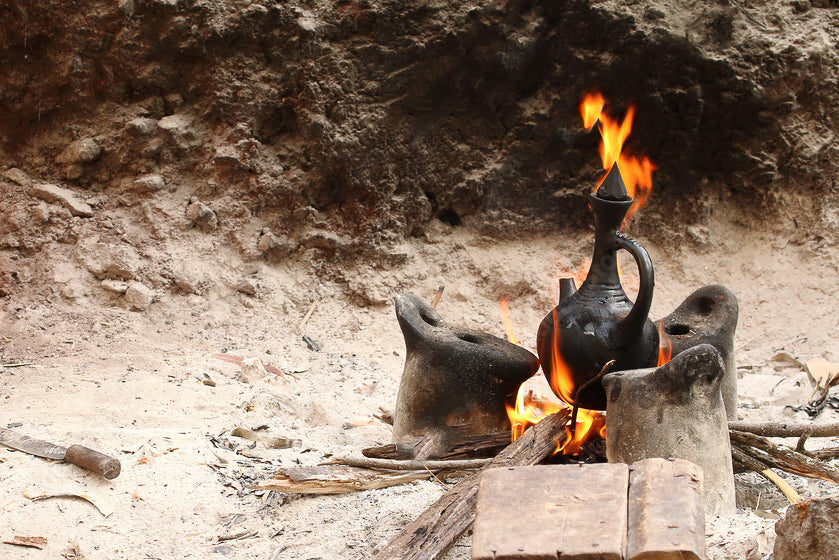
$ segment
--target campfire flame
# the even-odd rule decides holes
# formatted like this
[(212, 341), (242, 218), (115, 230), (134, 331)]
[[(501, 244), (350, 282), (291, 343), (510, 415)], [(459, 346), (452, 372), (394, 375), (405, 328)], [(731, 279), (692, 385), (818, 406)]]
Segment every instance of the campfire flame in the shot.
[(507, 336), (507, 340), (512, 343), (518, 345), (519, 343), (513, 329), (512, 321), (510, 316), (506, 296), (502, 296), (498, 302), (499, 311), (501, 315), (505, 328)]
[(599, 187), (613, 165), (616, 162), (629, 196), (634, 198), (634, 202), (627, 215), (627, 219), (646, 203), (652, 189), (652, 173), (656, 168), (648, 158), (631, 156), (622, 152), (624, 142), (630, 134), (635, 111), (633, 106), (629, 107), (623, 120), (619, 122), (611, 118), (602, 111), (607, 102), (600, 93), (590, 93), (585, 96), (580, 106), (584, 127), (589, 130), (599, 121), (599, 130), (602, 138), (599, 150), (605, 174), (596, 182), (595, 189)]
[(660, 342), (659, 347), (659, 353), (656, 366), (657, 368), (667, 363), (671, 360), (673, 351), (673, 344), (669, 337), (664, 333), (662, 324), (659, 324), (658, 329)]
[[(537, 394), (521, 385), (519, 389), (514, 407), (506, 406), (508, 417), (510, 421), (512, 442), (518, 439), (530, 425), (534, 425), (551, 414), (571, 408), (567, 404)], [(584, 443), (598, 434), (605, 439), (605, 417), (597, 412), (579, 408), (573, 434), (570, 425), (566, 425), (564, 437), (556, 442), (557, 446), (555, 452), (565, 455), (575, 455), (579, 453)], [(570, 371), (558, 351), (558, 343), (553, 345), (554, 350), (552, 371), (548, 374), (548, 381), (553, 391), (565, 400), (572, 401), (573, 386)], [(499, 298), (499, 310), (506, 328), (508, 341), (518, 345), (517, 338), (513, 330), (506, 298)], [(554, 334), (558, 337), (559, 329), (555, 325)], [(554, 314), (554, 321), (558, 320)]]

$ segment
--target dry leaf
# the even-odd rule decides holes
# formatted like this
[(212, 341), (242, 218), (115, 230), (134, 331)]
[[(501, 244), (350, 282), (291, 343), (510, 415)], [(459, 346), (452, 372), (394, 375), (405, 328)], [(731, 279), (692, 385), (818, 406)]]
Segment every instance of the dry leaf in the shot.
[(16, 536), (10, 541), (2, 541), (6, 544), (36, 548), (40, 550), (45, 548), (47, 544), (47, 538), (43, 537), (35, 537)]
[(777, 362), (789, 365), (787, 367), (791, 366), (795, 366), (806, 370), (806, 364), (794, 357), (788, 353), (783, 351), (775, 354), (770, 360), (770, 362)]
[(823, 391), (839, 380), (839, 364), (833, 363), (821, 358), (814, 358), (806, 362), (806, 370), (819, 389)]

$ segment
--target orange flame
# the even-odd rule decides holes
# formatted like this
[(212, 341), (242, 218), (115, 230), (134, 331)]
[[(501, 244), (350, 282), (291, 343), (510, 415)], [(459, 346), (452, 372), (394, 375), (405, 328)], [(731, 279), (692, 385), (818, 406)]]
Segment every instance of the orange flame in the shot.
[(507, 340), (514, 344), (519, 344), (518, 340), (514, 332), (512, 322), (509, 311), (506, 297), (502, 296), (498, 302), (499, 311), (501, 315), (507, 335)]
[(564, 404), (549, 400), (538, 395), (535, 395), (532, 390), (526, 391), (522, 385), (519, 390), (516, 401), (515, 408), (507, 407), (507, 414), (511, 424), (512, 441), (517, 440), (530, 425), (534, 425), (549, 415), (567, 408)]
[(662, 324), (659, 324), (658, 329), (660, 341), (659, 352), (656, 367), (659, 367), (665, 364), (671, 360), (673, 351), (673, 347), (672, 342), (668, 336), (664, 333)]
[(614, 163), (617, 163), (628, 194), (635, 199), (633, 204), (629, 211), (627, 218), (645, 204), (650, 195), (652, 188), (652, 173), (656, 168), (646, 156), (638, 158), (622, 153), (623, 145), (631, 131), (635, 109), (630, 105), (624, 118), (621, 122), (612, 119), (602, 111), (606, 101), (600, 93), (593, 93), (585, 96), (580, 106), (584, 127), (589, 129), (599, 120), (600, 124), (599, 129), (601, 136), (600, 152), (603, 168), (606, 172), (596, 183), (595, 188), (599, 187)]
[(606, 101), (600, 93), (595, 92), (591, 94), (587, 94), (580, 106), (585, 129), (589, 130), (596, 124), (599, 119)]
[(565, 441), (558, 442), (556, 453), (561, 453), (565, 455), (575, 455), (579, 453), (583, 444), (596, 434), (605, 439), (605, 416), (598, 412), (584, 409), (579, 409), (577, 413), (577, 419), (575, 429), (573, 435), (567, 427)]

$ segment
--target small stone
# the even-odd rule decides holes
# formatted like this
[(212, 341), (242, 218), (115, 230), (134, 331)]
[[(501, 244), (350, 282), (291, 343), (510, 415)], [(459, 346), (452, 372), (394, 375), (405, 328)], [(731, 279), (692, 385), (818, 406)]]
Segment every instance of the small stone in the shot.
[(193, 200), (188, 206), (186, 212), (186, 216), (188, 220), (205, 232), (210, 232), (215, 231), (218, 227), (218, 219), (216, 214), (211, 208), (199, 201)]
[(161, 130), (172, 133), (181, 132), (185, 131), (189, 126), (193, 119), (190, 115), (184, 114), (172, 114), (164, 117), (157, 122), (157, 127)]
[(255, 279), (251, 278), (244, 278), (236, 285), (236, 290), (241, 293), (252, 296), (257, 294), (257, 283)]
[(127, 131), (137, 136), (147, 136), (152, 134), (156, 129), (159, 122), (155, 119), (143, 117), (139, 117), (127, 123)]
[(154, 192), (162, 190), (166, 184), (164, 179), (162, 176), (155, 174), (149, 174), (151, 175), (146, 175), (137, 179), (132, 184), (140, 190), (146, 192)]
[(77, 247), (77, 254), (89, 271), (100, 280), (110, 279), (125, 280), (135, 279), (137, 271), (142, 267), (142, 259), (134, 248), (128, 245), (98, 242), (91, 243), (80, 243)]
[(839, 550), (839, 496), (807, 500), (788, 507), (785, 516), (776, 522), (775, 528), (776, 536), (773, 554), (774, 560), (834, 560)]
[(93, 216), (93, 210), (90, 205), (79, 200), (73, 192), (67, 189), (51, 184), (34, 184), (29, 187), (29, 194), (50, 203), (58, 204), (66, 208), (75, 216), (88, 218)]
[(202, 291), (202, 283), (200, 270), (196, 267), (189, 267), (173, 271), (173, 280), (176, 286), (185, 293), (192, 294), (200, 294)]
[(150, 306), (154, 299), (154, 293), (152, 289), (139, 282), (133, 282), (129, 284), (125, 293), (125, 300), (133, 310), (144, 311)]
[(286, 235), (277, 235), (269, 231), (264, 231), (258, 239), (257, 248), (269, 261), (279, 261), (290, 254), (297, 249), (297, 243), (288, 238)]
[(82, 165), (78, 164), (70, 164), (65, 168), (64, 173), (64, 177), (69, 180), (74, 180), (79, 178), (84, 174), (84, 169)]
[(178, 109), (184, 104), (184, 100), (181, 94), (177, 93), (172, 93), (165, 96), (164, 100), (168, 108), (173, 111)]
[(17, 168), (10, 168), (4, 172), (4, 178), (24, 187), (29, 187), (32, 183), (32, 179), (24, 172)]
[(234, 146), (228, 145), (224, 145), (216, 148), (214, 159), (214, 162), (218, 164), (237, 164), (241, 162), (242, 156), (241, 152)]
[(308, 248), (316, 248), (331, 252), (340, 248), (342, 249), (348, 247), (349, 242), (338, 234), (327, 230), (313, 229), (306, 233), (301, 239), (301, 244)]
[(102, 152), (101, 148), (93, 138), (85, 138), (73, 142), (68, 145), (63, 152), (56, 157), (56, 162), (66, 164), (79, 164), (92, 162), (99, 158)]
[(128, 283), (110, 279), (106, 279), (101, 282), (101, 287), (107, 291), (114, 293), (121, 294), (125, 294), (129, 287)]

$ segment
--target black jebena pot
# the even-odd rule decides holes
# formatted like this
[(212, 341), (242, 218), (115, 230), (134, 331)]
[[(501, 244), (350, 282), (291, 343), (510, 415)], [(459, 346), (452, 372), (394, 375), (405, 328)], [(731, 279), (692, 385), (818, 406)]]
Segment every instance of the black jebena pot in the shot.
[[(571, 279), (561, 279), (560, 303), (542, 320), (537, 334), (537, 350), (544, 372), (557, 396), (568, 403), (585, 409), (602, 410), (606, 409), (606, 396), (601, 382), (594, 380), (608, 361), (615, 360), (612, 370), (617, 371), (655, 366), (658, 358), (659, 335), (656, 327), (648, 317), (654, 291), (654, 272), (649, 255), (638, 242), (623, 234), (619, 229), (633, 201), (628, 195), (616, 163), (596, 192), (591, 195), (590, 205), (595, 224), (595, 244), (591, 267), (583, 284), (576, 290)], [(640, 286), (636, 303), (629, 300), (621, 285), (617, 267), (617, 252), (620, 248), (632, 253), (639, 270)], [(562, 368), (561, 359), (570, 377), (566, 383), (560, 383), (552, 373), (555, 368)]]

